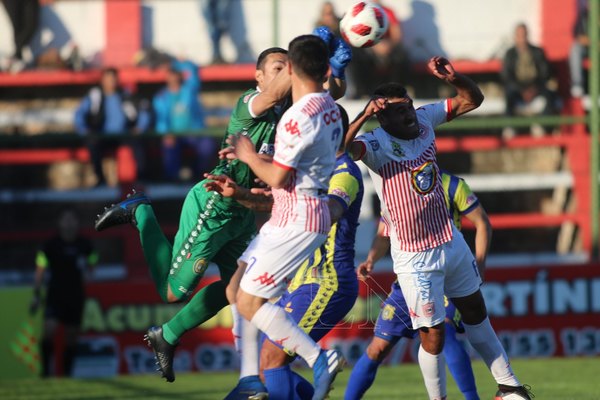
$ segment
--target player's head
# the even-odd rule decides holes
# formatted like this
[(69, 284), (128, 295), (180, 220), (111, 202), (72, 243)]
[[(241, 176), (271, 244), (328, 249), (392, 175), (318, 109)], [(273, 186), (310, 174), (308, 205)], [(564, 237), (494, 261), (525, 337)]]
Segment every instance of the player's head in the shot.
[(268, 85), (287, 64), (288, 57), (287, 55), (288, 51), (279, 47), (272, 47), (261, 52), (257, 60), (256, 67), (255, 78), (260, 89), (264, 90)]
[(313, 81), (322, 84), (326, 79), (329, 68), (329, 51), (326, 44), (320, 37), (313, 35), (303, 35), (297, 37), (290, 42), (289, 47), (289, 61), (293, 74), (297, 75), (300, 79)]
[(347, 113), (345, 109), (339, 104), (337, 104), (340, 114), (340, 116), (342, 124), (342, 139), (339, 150), (344, 150), (345, 146), (344, 144), (349, 127), (349, 118)]
[(525, 47), (528, 43), (528, 29), (525, 23), (519, 23), (515, 28), (514, 34), (514, 38), (515, 44), (518, 47)]
[(117, 90), (118, 84), (118, 73), (116, 69), (112, 67), (107, 67), (102, 70), (100, 85), (104, 93), (112, 94)]
[(70, 207), (65, 207), (59, 211), (58, 216), (57, 224), (59, 236), (66, 241), (73, 241), (77, 236), (79, 229), (80, 223), (80, 219), (79, 215), (75, 209)]
[(419, 134), (419, 127), (416, 112), (413, 105), (413, 101), (408, 94), (405, 87), (398, 83), (391, 82), (383, 84), (377, 87), (373, 93), (374, 97), (383, 97), (388, 101), (385, 109), (377, 113), (377, 119), (383, 129), (390, 135), (404, 140), (408, 140), (417, 138)]

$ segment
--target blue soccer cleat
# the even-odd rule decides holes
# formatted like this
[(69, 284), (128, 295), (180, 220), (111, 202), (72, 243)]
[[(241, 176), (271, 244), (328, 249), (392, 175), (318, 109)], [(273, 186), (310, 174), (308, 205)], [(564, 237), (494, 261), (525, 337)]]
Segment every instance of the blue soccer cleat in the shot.
[(326, 398), (337, 375), (341, 371), (345, 361), (340, 352), (336, 350), (321, 350), (321, 351), (313, 367), (314, 381), (314, 393), (312, 399), (315, 400), (321, 400)]
[(268, 394), (266, 388), (258, 376), (248, 376), (240, 379), (237, 385), (225, 398), (225, 400), (264, 400), (268, 399)]
[(143, 204), (150, 204), (150, 201), (143, 192), (136, 192), (135, 189), (132, 193), (128, 194), (126, 199), (116, 204), (112, 204), (110, 207), (106, 207), (102, 213), (98, 215), (95, 224), (95, 228), (97, 231), (101, 231), (110, 227), (123, 224), (131, 223), (135, 224), (135, 211), (138, 205)]

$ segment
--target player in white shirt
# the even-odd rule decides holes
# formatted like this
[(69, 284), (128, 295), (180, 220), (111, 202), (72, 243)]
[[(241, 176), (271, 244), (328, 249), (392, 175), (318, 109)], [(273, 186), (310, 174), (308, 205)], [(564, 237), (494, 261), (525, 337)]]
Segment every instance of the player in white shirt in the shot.
[[(221, 151), (221, 157), (237, 158), (246, 163), (262, 181), (271, 187), (274, 201), (271, 218), (263, 227), (239, 260), (240, 267), (245, 269), (237, 295), (236, 303), (240, 314), (268, 336), (272, 341), (292, 350), (303, 358), (314, 371), (314, 399), (324, 399), (333, 381), (343, 364), (341, 353), (334, 350), (323, 350), (277, 305), (269, 303), (268, 299), (281, 295), (298, 268), (325, 240), (331, 226), (327, 194), (328, 182), (335, 166), (336, 152), (342, 138), (341, 114), (333, 98), (322, 89), (329, 67), (327, 46), (319, 37), (310, 35), (296, 37), (289, 45), (288, 68), (292, 82), (292, 105), (278, 123), (273, 160), (266, 160), (257, 154), (250, 140), (243, 136), (229, 136), (230, 147)], [(242, 350), (247, 343), (253, 347), (257, 337), (242, 335)]]
[(457, 73), (446, 59), (434, 56), (427, 65), (434, 75), (452, 85), (458, 93), (455, 97), (415, 109), (404, 87), (394, 83), (381, 85), (374, 92), (375, 97), (351, 125), (350, 133), (356, 133), (361, 125), (375, 114), (381, 127), (354, 139), (347, 137), (348, 147), (354, 159), (361, 159), (379, 179), (374, 180), (384, 215), (390, 225), (391, 252), (398, 281), (405, 296), (414, 328), (420, 331), (421, 345), (419, 351), (419, 362), (430, 399), (446, 399), (445, 363), (442, 352), (444, 343), (444, 293), (451, 299), (462, 315), (467, 337), (489, 367), (499, 387), (496, 399), (530, 399), (528, 391), (516, 378), (510, 366), (508, 358), (489, 321), (484, 301), (479, 287), (482, 282), (476, 263), (462, 235), (453, 225), (446, 208), (440, 173), (436, 161), (435, 127), (478, 107), (483, 100), (483, 95), (475, 83), (464, 75)]

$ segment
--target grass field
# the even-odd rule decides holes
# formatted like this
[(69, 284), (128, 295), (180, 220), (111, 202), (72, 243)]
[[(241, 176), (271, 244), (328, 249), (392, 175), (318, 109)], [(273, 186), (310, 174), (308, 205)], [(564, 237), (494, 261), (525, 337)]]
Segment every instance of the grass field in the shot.
[[(171, 384), (161, 381), (158, 375), (125, 376), (112, 379), (91, 380), (57, 379), (40, 380), (36, 379), (10, 380), (0, 380), (0, 400), (16, 399), (55, 400), (70, 399), (176, 399), (181, 400), (222, 399), (236, 381), (237, 375), (232, 373), (189, 373), (178, 375), (175, 383)], [(590, 358), (515, 360), (513, 366), (520, 379), (531, 385), (536, 400), (600, 400), (600, 358)], [(382, 367), (372, 388), (367, 394), (366, 399), (427, 399), (418, 368), (414, 363), (393, 367)], [(487, 369), (480, 361), (474, 361), (474, 367), (480, 395), (483, 400), (492, 399), (496, 389)], [(338, 376), (331, 394), (331, 399), (342, 399), (344, 390), (349, 374), (348, 368)], [(462, 399), (460, 393), (449, 375), (448, 392), (448, 399)], [(309, 375), (310, 371), (305, 369), (304, 374)]]

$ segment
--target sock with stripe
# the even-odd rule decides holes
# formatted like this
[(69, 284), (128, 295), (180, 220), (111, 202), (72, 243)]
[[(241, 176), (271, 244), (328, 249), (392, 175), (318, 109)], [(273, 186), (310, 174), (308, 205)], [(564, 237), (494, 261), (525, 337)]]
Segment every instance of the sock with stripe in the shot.
[(321, 349), (297, 324), (282, 308), (274, 304), (268, 303), (264, 303), (256, 312), (253, 317), (251, 322), (259, 329), (265, 333), (272, 341), (290, 349), (303, 358), (312, 369)]
[(480, 400), (477, 391), (470, 358), (463, 345), (457, 338), (454, 324), (450, 323), (445, 323), (445, 341), (443, 353), (450, 372), (466, 400)]
[(376, 361), (370, 359), (365, 352), (355, 364), (350, 375), (347, 386), (344, 398), (346, 400), (354, 400), (361, 399), (366, 391), (371, 387), (375, 379), (380, 362)]

